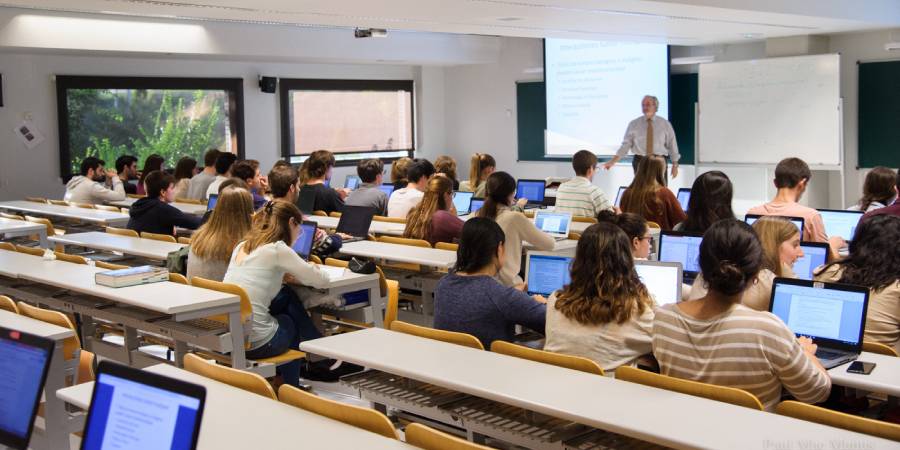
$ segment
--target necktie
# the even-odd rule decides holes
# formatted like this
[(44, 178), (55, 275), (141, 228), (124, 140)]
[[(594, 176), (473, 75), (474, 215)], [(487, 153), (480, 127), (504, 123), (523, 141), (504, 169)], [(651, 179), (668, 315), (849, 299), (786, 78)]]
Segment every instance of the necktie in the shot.
[(652, 118), (648, 119), (647, 125), (646, 148), (646, 153), (645, 151), (646, 157), (653, 156), (654, 152), (653, 147), (654, 149), (654, 143), (653, 122)]

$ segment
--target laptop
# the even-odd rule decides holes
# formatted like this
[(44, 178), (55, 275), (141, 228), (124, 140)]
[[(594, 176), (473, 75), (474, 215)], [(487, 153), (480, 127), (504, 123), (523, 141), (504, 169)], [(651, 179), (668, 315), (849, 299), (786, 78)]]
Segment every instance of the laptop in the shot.
[(361, 182), (360, 178), (356, 175), (347, 175), (345, 180), (344, 187), (351, 190), (356, 190)]
[(864, 214), (864, 211), (837, 210), (823, 209), (817, 210), (821, 214), (827, 236), (841, 236), (845, 241), (850, 242), (854, 235), (860, 220)]
[(796, 260), (792, 268), (798, 279), (813, 280), (813, 271), (818, 267), (826, 263), (829, 250), (829, 244), (825, 243), (809, 242), (801, 242), (801, 246), (804, 256)]
[(614, 204), (616, 207), (620, 207), (620, 204), (622, 196), (624, 192), (627, 188), (627, 186), (620, 186), (617, 192), (617, 193)]
[(384, 183), (378, 188), (383, 192), (384, 192), (389, 198), (394, 190), (394, 185), (390, 183)]
[(192, 450), (196, 448), (205, 403), (206, 389), (201, 386), (104, 360), (99, 364), (81, 445), (81, 450), (100, 450), (124, 448), (131, 450), (148, 450), (167, 449)]
[(306, 215), (312, 215), (314, 211), (316, 198), (315, 187), (310, 185), (305, 185), (300, 188), (300, 192), (298, 198), (297, 205), (301, 212)]
[(527, 286), (527, 294), (532, 295), (540, 295), (547, 297), (571, 282), (570, 269), (574, 256), (559, 255), (551, 252), (527, 251), (526, 258), (525, 279)]
[(557, 212), (545, 210), (537, 210), (533, 220), (536, 227), (542, 231), (550, 235), (557, 240), (561, 240), (568, 239), (570, 226), (572, 221), (572, 216), (571, 212)]
[(210, 194), (207, 205), (207, 211), (212, 211), (215, 207), (217, 203), (218, 195), (219, 194)]
[(775, 278), (773, 285), (769, 310), (778, 317), (798, 336), (810, 337), (818, 347), (816, 355), (827, 370), (856, 359), (862, 350), (863, 335), (869, 297), (869, 289), (861, 286), (782, 278)]
[[(54, 348), (54, 341), (27, 333), (0, 327), (0, 373), (2, 377), (0, 385), (0, 446), (16, 449), (27, 449), (33, 429), (34, 420), (37, 414)], [(48, 396), (56, 393), (47, 393)]]
[(455, 191), (453, 194), (453, 202), (458, 216), (469, 214), (474, 193), (470, 192)]
[(702, 235), (698, 233), (692, 233), (669, 231), (661, 231), (660, 236), (658, 259), (660, 262), (680, 263), (683, 269), (683, 279), (685, 284), (693, 284), (693, 283), (700, 271), (699, 264), (699, 248), (702, 241)]
[(679, 188), (677, 195), (677, 199), (683, 211), (686, 212), (688, 211), (688, 207), (689, 201), (691, 194), (691, 188)]
[(660, 306), (677, 302), (681, 300), (682, 290), (682, 267), (680, 263), (676, 262), (666, 262), (642, 260), (634, 260), (636, 270), (642, 282), (654, 298), (656, 302)]
[(354, 237), (347, 239), (343, 239), (344, 243), (366, 240), (371, 223), (377, 209), (370, 207), (360, 206), (344, 205), (340, 219), (336, 228), (336, 232), (347, 234)]
[(304, 259), (308, 261), (312, 248), (317, 228), (317, 223), (312, 221), (303, 221), (301, 225), (301, 234), (294, 243), (292, 247), (294, 251)]
[(484, 203), (484, 199), (482, 198), (472, 198), (470, 208), (470, 214), (474, 214), (475, 213), (482, 207)]
[[(779, 217), (787, 219), (793, 223), (798, 229), (802, 238), (804, 229), (805, 221), (802, 217), (780, 216), (773, 216), (775, 217)], [(766, 216), (755, 214), (745, 214), (745, 223), (752, 226), (758, 219)]]
[(523, 198), (527, 199), (526, 208), (536, 208), (544, 203), (545, 185), (545, 180), (521, 179), (517, 181), (516, 199)]

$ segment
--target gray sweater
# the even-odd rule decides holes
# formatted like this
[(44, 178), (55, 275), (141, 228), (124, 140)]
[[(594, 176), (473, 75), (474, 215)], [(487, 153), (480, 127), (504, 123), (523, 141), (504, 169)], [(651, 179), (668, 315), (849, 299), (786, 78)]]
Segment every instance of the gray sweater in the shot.
[(345, 201), (345, 205), (369, 207), (375, 208), (377, 215), (387, 215), (387, 207), (388, 197), (384, 192), (380, 190), (379, 186), (373, 183), (363, 183), (355, 190), (349, 194)]

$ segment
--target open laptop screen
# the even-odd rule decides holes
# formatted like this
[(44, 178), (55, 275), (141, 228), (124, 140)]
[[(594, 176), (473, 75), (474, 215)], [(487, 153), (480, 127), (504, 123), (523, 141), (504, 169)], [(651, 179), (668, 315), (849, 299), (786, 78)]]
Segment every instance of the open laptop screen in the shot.
[(677, 199), (684, 212), (688, 212), (688, 207), (689, 201), (691, 194), (691, 189), (687, 188), (679, 188), (677, 195)]
[(530, 204), (540, 204), (544, 202), (545, 186), (545, 180), (526, 180), (518, 180), (517, 185), (516, 198), (526, 198)]
[(564, 237), (568, 236), (570, 224), (572, 219), (571, 213), (561, 213), (542, 210), (536, 212), (534, 219), (535, 226), (543, 232), (559, 237)]
[(473, 214), (476, 212), (482, 207), (484, 203), (484, 199), (482, 198), (474, 198), (471, 200), (470, 213)]
[(657, 305), (662, 305), (679, 302), (681, 298), (681, 288), (682, 280), (681, 267), (679, 263), (664, 263), (649, 261), (635, 261), (635, 268), (642, 282), (656, 301)]
[(627, 188), (627, 186), (620, 186), (617, 192), (616, 198), (615, 199), (615, 203), (614, 203), (616, 207), (620, 207), (620, 204), (622, 196), (624, 192)]
[(50, 362), (54, 345), (54, 341), (18, 331), (0, 327), (0, 447), (6, 446), (17, 449), (25, 449), (28, 445)]
[(369, 207), (349, 205), (345, 205), (335, 231), (340, 233), (344, 233), (357, 238), (363, 238), (367, 236), (373, 218), (375, 213), (375, 208)]
[(682, 265), (685, 275), (691, 276), (695, 276), (700, 272), (699, 261), (699, 248), (702, 241), (702, 236), (697, 234), (671, 232), (663, 231), (660, 236), (659, 253), (659, 261), (666, 262), (676, 262)]
[(383, 183), (379, 188), (380, 190), (390, 197), (394, 189), (394, 185), (389, 183)]
[(458, 215), (463, 215), (468, 214), (471, 206), (472, 199), (474, 196), (474, 192), (468, 192), (456, 191), (453, 195), (453, 199), (454, 205)]
[(792, 268), (798, 279), (811, 280), (813, 277), (813, 271), (826, 262), (828, 251), (828, 244), (824, 243), (802, 242), (801, 246), (804, 256), (796, 260)]
[(780, 318), (796, 335), (810, 337), (814, 340), (825, 340), (832, 344), (853, 347), (861, 345), (869, 292), (866, 288), (849, 285), (777, 278), (773, 283), (770, 311)]
[[(779, 217), (789, 220), (798, 228), (801, 238), (803, 236), (804, 224), (804, 219), (799, 217), (794, 217), (774, 216)], [(752, 226), (759, 218), (764, 217), (760, 215), (754, 214), (746, 214), (745, 217), (745, 223)]]
[(218, 195), (219, 194), (211, 194), (209, 197), (207, 205), (207, 210), (210, 211), (214, 210), (215, 207), (217, 203)]
[(528, 294), (531, 295), (538, 294), (546, 297), (570, 283), (570, 268), (573, 257), (569, 256), (553, 254), (547, 254), (540, 252), (528, 252), (526, 263), (526, 279)]
[(304, 221), (301, 225), (301, 233), (292, 246), (293, 250), (305, 260), (308, 260), (312, 247), (317, 227), (316, 222)]
[(831, 210), (822, 209), (818, 210), (822, 217), (826, 233), (828, 237), (839, 236), (847, 241), (851, 241), (854, 235), (859, 222), (864, 214), (864, 211)]
[(346, 180), (345, 178), (344, 188), (347, 188), (353, 190), (357, 189), (360, 183), (360, 178), (356, 175), (347, 175)]

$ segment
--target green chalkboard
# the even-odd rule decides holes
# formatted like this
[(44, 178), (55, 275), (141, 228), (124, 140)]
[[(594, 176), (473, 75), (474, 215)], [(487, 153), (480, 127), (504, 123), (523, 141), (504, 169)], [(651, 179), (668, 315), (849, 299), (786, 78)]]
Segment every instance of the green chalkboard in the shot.
[(858, 63), (858, 167), (867, 168), (878, 166), (887, 166), (893, 168), (900, 166), (900, 61)]
[[(518, 82), (517, 87), (517, 98), (518, 160), (523, 161), (569, 161), (571, 158), (548, 158), (544, 156), (544, 130), (546, 126), (546, 107), (545, 86), (543, 82)], [(697, 74), (692, 74), (670, 75), (669, 119), (675, 131), (682, 164), (693, 164), (695, 151), (695, 122), (694, 105), (697, 100)]]

